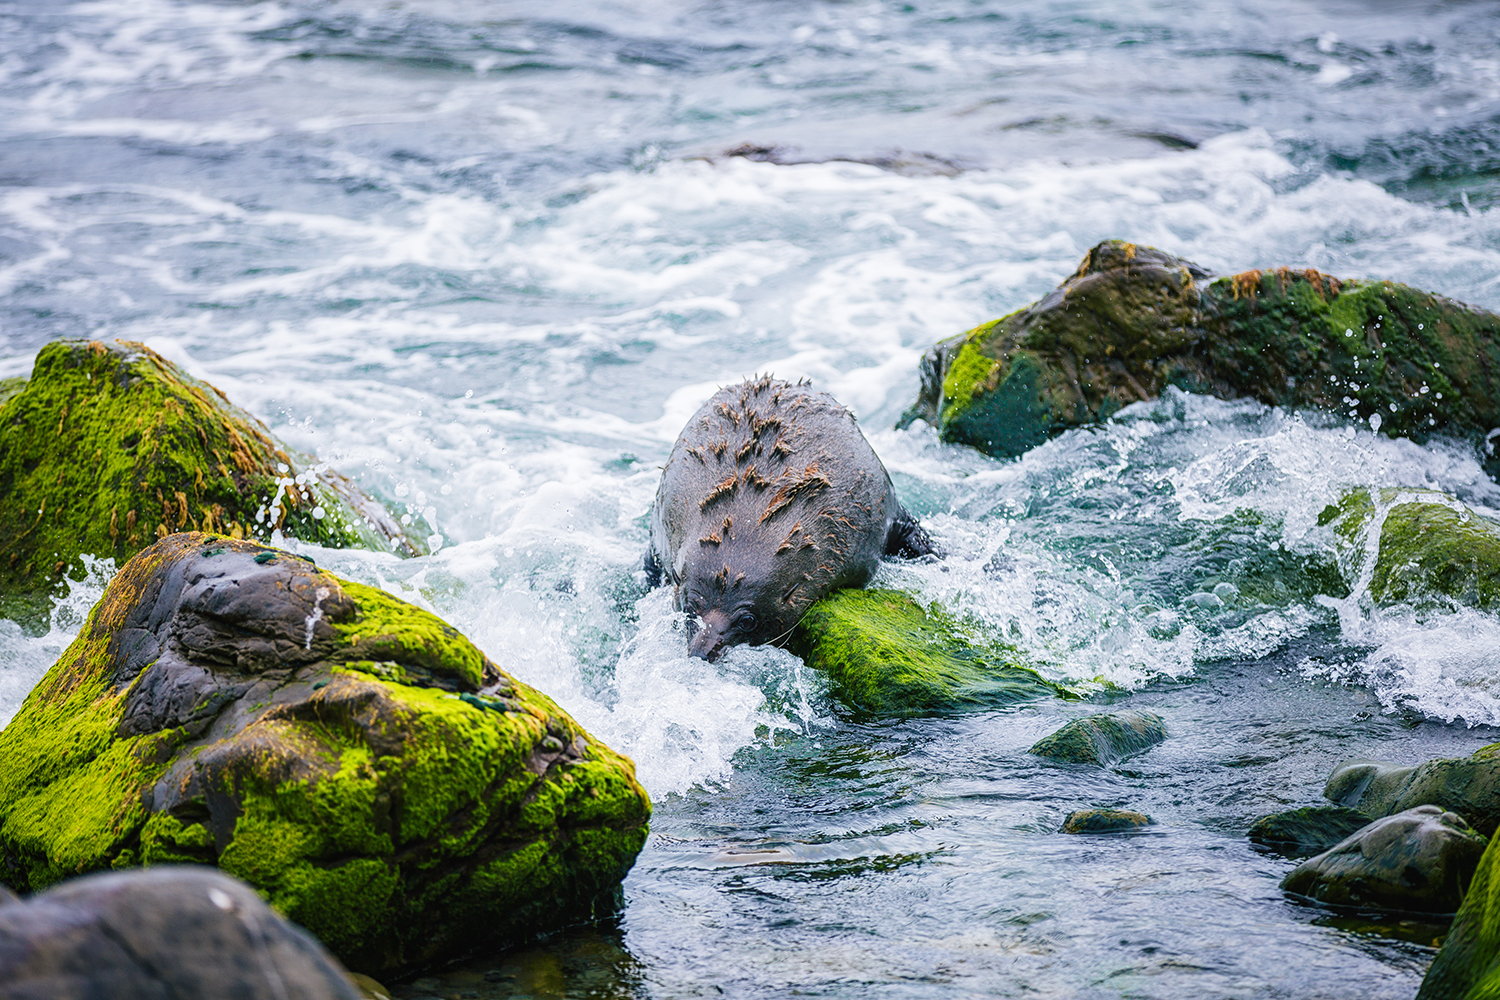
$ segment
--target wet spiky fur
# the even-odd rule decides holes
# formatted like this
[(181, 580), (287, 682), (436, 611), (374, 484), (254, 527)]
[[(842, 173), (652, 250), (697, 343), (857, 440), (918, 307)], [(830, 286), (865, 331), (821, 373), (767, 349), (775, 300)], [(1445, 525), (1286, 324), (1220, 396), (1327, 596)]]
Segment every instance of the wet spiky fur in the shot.
[(774, 642), (784, 637), (812, 603), (835, 589), (868, 583), (883, 553), (920, 554), (927, 539), (900, 506), (884, 468), (846, 409), (829, 395), (813, 391), (809, 385), (762, 377), (721, 390), (688, 421), (666, 464), (652, 515), (653, 556), (676, 591), (677, 607), (710, 621), (716, 608), (729, 620), (748, 611), (755, 616), (755, 628), (729, 629), (708, 655), (712, 659), (726, 644)]

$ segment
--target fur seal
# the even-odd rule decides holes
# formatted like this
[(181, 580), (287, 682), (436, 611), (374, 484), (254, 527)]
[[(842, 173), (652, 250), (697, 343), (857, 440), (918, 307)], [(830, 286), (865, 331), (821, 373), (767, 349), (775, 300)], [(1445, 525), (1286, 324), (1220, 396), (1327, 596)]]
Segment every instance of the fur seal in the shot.
[(663, 576), (675, 586), (675, 607), (694, 616), (689, 653), (713, 661), (730, 645), (773, 643), (785, 639), (811, 604), (838, 588), (864, 586), (885, 554), (913, 557), (933, 552), (931, 540), (896, 498), (889, 475), (846, 408), (805, 381), (795, 384), (764, 377), (719, 390), (690, 420), (677, 439), (664, 469), (651, 516), (652, 542), (645, 564), (653, 587)]

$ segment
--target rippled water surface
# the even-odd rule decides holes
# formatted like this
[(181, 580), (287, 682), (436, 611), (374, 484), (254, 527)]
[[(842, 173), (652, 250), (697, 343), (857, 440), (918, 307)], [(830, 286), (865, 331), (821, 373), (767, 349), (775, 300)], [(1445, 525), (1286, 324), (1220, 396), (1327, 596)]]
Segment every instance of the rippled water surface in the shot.
[[(25, 374), (43, 342), (77, 336), (142, 339), (424, 524), (436, 554), (407, 562), (360, 552), (318, 552), (319, 563), (428, 605), (634, 760), (657, 805), (652, 838), (603, 923), (398, 987), (403, 996), (1411, 997), (1444, 927), (1331, 914), (1288, 900), (1276, 885), (1291, 863), (1250, 849), (1243, 831), (1260, 814), (1316, 801), (1332, 765), (1357, 754), (1409, 761), (1471, 752), (1500, 726), (1500, 621), (1469, 609), (1372, 608), (1357, 553), (1340, 552), (1316, 515), (1350, 485), (1433, 486), (1493, 512), (1500, 496), (1467, 445), (1391, 441), (1332, 418), (1173, 394), (1003, 463), (892, 424), (916, 394), (916, 359), (934, 341), (1037, 299), (1105, 237), (1149, 243), (1222, 271), (1284, 265), (1400, 281), (1500, 309), (1500, 8), (1481, 2), (920, 3), (101, 2), (0, 4), (0, 377)], [(951, 554), (943, 563), (887, 567), (882, 580), (990, 623), (1089, 699), (877, 723), (841, 714), (818, 676), (783, 650), (738, 648), (713, 667), (686, 657), (666, 592), (646, 593), (639, 565), (658, 467), (687, 416), (718, 386), (760, 371), (810, 379), (852, 407), (912, 508)], [(1168, 742), (1109, 770), (1051, 764), (1024, 751), (1073, 716), (1128, 704), (1166, 717)], [(101, 563), (59, 603), (47, 632), (0, 620), (0, 721), (56, 657), (113, 570)], [(1158, 822), (1137, 836), (1080, 837), (1056, 833), (1067, 812), (1086, 805), (1138, 808)]]

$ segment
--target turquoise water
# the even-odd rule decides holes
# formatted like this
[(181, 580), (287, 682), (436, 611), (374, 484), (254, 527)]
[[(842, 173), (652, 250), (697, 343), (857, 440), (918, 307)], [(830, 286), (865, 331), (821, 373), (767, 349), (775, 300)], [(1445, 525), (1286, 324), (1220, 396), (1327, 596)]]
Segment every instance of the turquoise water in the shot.
[[(142, 339), (422, 523), (436, 554), (407, 562), (366, 553), (318, 552), (318, 562), (432, 607), (636, 762), (657, 806), (652, 836), (614, 911), (592, 926), (399, 988), (403, 996), (766, 996), (1400, 997), (1413, 995), (1443, 928), (1336, 915), (1287, 900), (1276, 887), (1289, 862), (1250, 850), (1243, 831), (1260, 814), (1316, 801), (1331, 766), (1356, 754), (1408, 761), (1465, 753), (1500, 738), (1500, 621), (1473, 610), (1374, 609), (1359, 586), (1345, 596), (1335, 546), (1315, 515), (1348, 485), (1427, 485), (1496, 511), (1500, 492), (1465, 445), (1392, 441), (1334, 419), (1174, 394), (1003, 463), (891, 425), (916, 394), (916, 360), (932, 342), (1035, 300), (1105, 237), (1149, 243), (1223, 271), (1283, 265), (1401, 281), (1500, 309), (1499, 12), (1490, 4), (803, 3), (102, 3), (0, 4), (0, 377), (27, 373), (37, 346), (62, 336)], [(685, 658), (666, 593), (647, 593), (638, 570), (658, 467), (687, 416), (718, 386), (760, 371), (811, 379), (853, 408), (908, 504), (952, 555), (940, 565), (889, 567), (882, 578), (1000, 627), (1059, 680), (1093, 686), (1094, 700), (877, 724), (843, 718), (816, 676), (785, 651), (740, 648), (712, 666)], [(1052, 766), (1023, 751), (1069, 718), (1113, 705), (1152, 709), (1167, 718), (1169, 741), (1110, 770)], [(45, 634), (0, 621), (0, 722), (58, 654), (114, 568), (101, 564), (57, 609)], [(1056, 833), (1065, 814), (1086, 805), (1139, 808), (1158, 823), (1135, 837), (1083, 838)]]

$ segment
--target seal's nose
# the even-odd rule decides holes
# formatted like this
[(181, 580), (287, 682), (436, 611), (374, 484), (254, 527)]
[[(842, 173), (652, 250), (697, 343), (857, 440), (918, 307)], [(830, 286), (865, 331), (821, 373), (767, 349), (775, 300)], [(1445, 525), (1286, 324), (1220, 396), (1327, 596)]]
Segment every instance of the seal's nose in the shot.
[(690, 655), (712, 662), (717, 660), (725, 647), (725, 632), (727, 625), (727, 618), (723, 613), (716, 610), (705, 611), (690, 638), (688, 647)]

